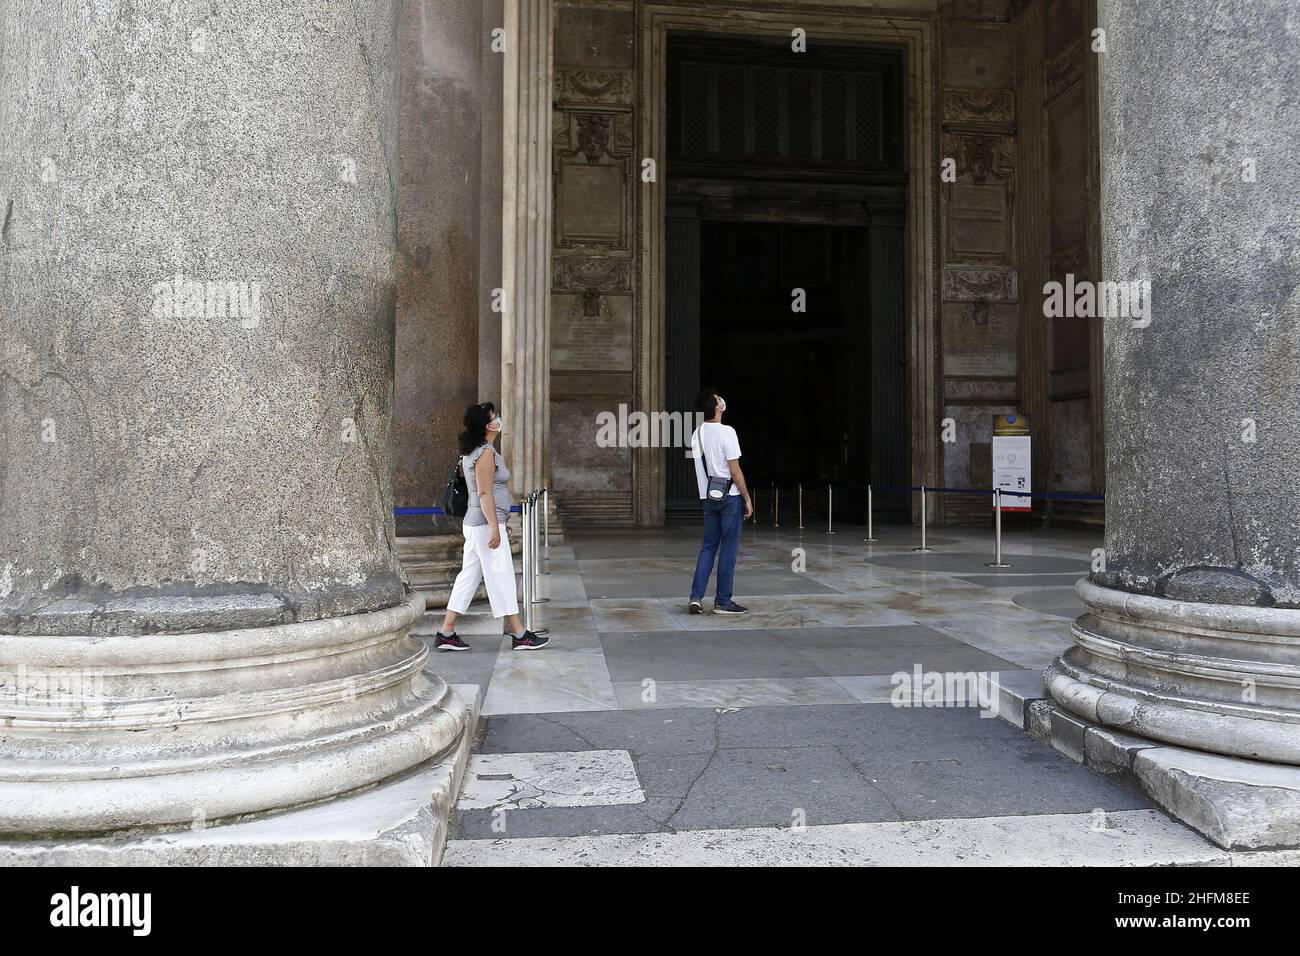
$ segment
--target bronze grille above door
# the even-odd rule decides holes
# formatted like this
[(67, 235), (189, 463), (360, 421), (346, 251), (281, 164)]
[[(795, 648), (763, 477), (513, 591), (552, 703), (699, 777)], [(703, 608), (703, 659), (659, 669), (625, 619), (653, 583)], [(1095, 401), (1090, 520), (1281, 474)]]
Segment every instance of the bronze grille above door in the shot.
[(700, 38), (675, 38), (671, 48), (670, 95), (671, 100), (670, 159), (674, 173), (689, 173), (690, 166), (746, 165), (825, 172), (863, 172), (895, 170), (899, 165), (898, 117), (895, 103), (899, 80), (899, 60), (895, 54), (883, 50), (838, 48), (817, 53), (793, 54), (787, 45), (721, 43)]

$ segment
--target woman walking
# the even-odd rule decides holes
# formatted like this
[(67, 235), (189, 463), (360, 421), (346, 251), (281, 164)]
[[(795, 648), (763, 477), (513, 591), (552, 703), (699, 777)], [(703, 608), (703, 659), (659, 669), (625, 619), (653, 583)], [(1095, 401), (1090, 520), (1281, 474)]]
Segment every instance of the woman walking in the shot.
[(503, 421), (491, 402), (471, 406), (464, 414), (465, 431), (459, 435), (460, 462), (470, 496), (463, 526), (465, 540), (462, 568), (455, 581), (443, 624), (435, 637), (435, 649), (442, 651), (457, 651), (470, 649), (454, 631), (456, 620), (467, 611), (481, 581), (485, 582), (493, 618), (507, 618), (514, 650), (529, 650), (544, 647), (550, 640), (525, 629), (519, 613), (513, 563), (506, 526), (511, 504), (506, 484), (511, 474), (493, 443), (502, 432)]

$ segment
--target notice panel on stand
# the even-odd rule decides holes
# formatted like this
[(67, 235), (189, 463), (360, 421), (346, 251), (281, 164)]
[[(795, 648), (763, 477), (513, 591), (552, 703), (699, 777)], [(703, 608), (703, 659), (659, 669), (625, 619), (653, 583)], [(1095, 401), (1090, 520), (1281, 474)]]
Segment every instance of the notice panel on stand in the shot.
[(1031, 511), (1031, 499), (1028, 495), (1032, 490), (1031, 463), (1031, 441), (1029, 421), (1026, 416), (1017, 414), (995, 416), (992, 443), (992, 470), (994, 487), (1001, 490), (1002, 511)]

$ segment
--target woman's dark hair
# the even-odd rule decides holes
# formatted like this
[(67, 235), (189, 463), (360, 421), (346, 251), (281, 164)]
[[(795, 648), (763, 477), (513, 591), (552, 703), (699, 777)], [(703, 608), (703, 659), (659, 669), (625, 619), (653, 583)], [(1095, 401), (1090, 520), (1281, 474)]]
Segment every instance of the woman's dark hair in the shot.
[(716, 388), (710, 387), (706, 387), (701, 390), (696, 400), (696, 406), (698, 411), (704, 414), (706, 418), (712, 418), (716, 411), (718, 404), (718, 392)]
[(486, 427), (496, 416), (496, 410), (494, 405), (491, 401), (470, 406), (465, 412), (463, 420), (465, 430), (457, 436), (461, 455), (468, 455), (486, 441)]

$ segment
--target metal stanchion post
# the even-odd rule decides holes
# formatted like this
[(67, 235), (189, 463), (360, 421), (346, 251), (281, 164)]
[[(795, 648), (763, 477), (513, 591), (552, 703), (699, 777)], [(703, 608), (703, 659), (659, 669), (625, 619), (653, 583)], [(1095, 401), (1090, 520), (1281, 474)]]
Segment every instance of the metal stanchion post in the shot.
[(867, 514), (866, 512), (868, 534), (863, 540), (867, 542), (875, 542), (879, 540), (874, 536), (873, 525), (873, 496), (872, 485), (869, 483), (867, 487)]
[(521, 536), (522, 558), (522, 597), (524, 626), (528, 630), (532, 630), (531, 579), (531, 556), (529, 498), (524, 498), (521, 502)]
[(549, 487), (543, 488), (543, 517), (544, 539), (544, 547), (549, 553)]
[(921, 526), (921, 543), (920, 547), (911, 549), (916, 552), (929, 552), (933, 550), (927, 546), (927, 515), (926, 488), (923, 484), (920, 489), (921, 495), (920, 504)]
[(802, 501), (802, 485), (801, 482), (798, 486), (798, 525), (800, 531), (805, 529), (803, 518)]
[(774, 486), (774, 527), (779, 529), (779, 486)]
[(828, 526), (825, 534), (835, 534), (833, 527), (833, 485), (828, 482)]
[(532, 553), (533, 557), (532, 604), (549, 603), (549, 597), (538, 597), (538, 578), (540, 571), (541, 539), (540, 524), (537, 517), (537, 509), (541, 494), (540, 490), (535, 490), (532, 495), (532, 511), (533, 515), (532, 530)]
[(1002, 510), (1001, 499), (1001, 489), (997, 487), (994, 491), (995, 525), (995, 562), (986, 564), (986, 566), (996, 568), (1004, 568), (1011, 567), (1011, 564), (1003, 562), (1002, 556), (1001, 519)]

